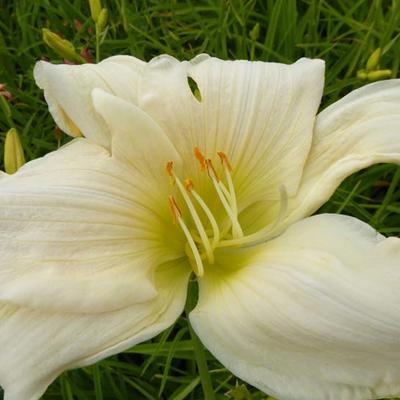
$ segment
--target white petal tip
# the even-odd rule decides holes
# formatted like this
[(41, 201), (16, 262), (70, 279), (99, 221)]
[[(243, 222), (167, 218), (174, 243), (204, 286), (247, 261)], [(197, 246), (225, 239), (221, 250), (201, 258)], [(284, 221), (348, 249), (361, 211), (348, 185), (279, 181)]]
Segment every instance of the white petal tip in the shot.
[(35, 65), (33, 71), (33, 76), (36, 83), (39, 88), (44, 89), (45, 83), (45, 77), (44, 79), (45, 70), (47, 62), (43, 61), (38, 61)]

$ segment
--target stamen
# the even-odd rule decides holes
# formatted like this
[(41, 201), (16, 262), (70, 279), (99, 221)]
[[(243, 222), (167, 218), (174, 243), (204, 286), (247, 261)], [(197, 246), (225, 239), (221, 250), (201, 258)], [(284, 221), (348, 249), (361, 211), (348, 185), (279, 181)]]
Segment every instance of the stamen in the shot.
[(206, 160), (204, 156), (201, 152), (198, 147), (195, 147), (194, 150), (194, 154), (197, 159), (199, 162), (200, 163), (200, 167), (201, 171), (205, 171), (206, 169)]
[(210, 178), (213, 183), (217, 193), (228, 215), (231, 220), (232, 226), (232, 237), (237, 238), (243, 237), (243, 233), (240, 225), (237, 220), (237, 215), (235, 215), (224, 194), (218, 177), (216, 173), (214, 168), (213, 168), (211, 160), (207, 159), (207, 167), (208, 173)]
[[(214, 264), (214, 250), (219, 247), (246, 246), (253, 246), (266, 241), (276, 236), (278, 227), (285, 217), (287, 211), (288, 197), (285, 186), (281, 185), (279, 189), (280, 203), (276, 218), (269, 225), (245, 237), (238, 219), (238, 208), (236, 194), (231, 173), (233, 169), (228, 158), (224, 152), (217, 153), (220, 158), (225, 177), (224, 182), (222, 182), (211, 160), (204, 157), (196, 146), (194, 153), (200, 164), (201, 170), (206, 170), (219, 199), (229, 218), (223, 219), (221, 228), (211, 210), (199, 194), (195, 191), (193, 181), (187, 178), (182, 182), (175, 174), (172, 160), (165, 165), (167, 173), (181, 194), (192, 219), (190, 227), (185, 224), (182, 212), (173, 196), (169, 196), (169, 204), (175, 224), (179, 224), (187, 240), (185, 250), (196, 276), (202, 276), (204, 272), (203, 262), (206, 258), (208, 263)], [(208, 219), (209, 225), (202, 214), (200, 219), (199, 206)], [(231, 236), (231, 238), (225, 239), (223, 238)], [(194, 223), (195, 228), (191, 225)]]
[(206, 162), (206, 166), (208, 174), (211, 179), (215, 179), (218, 183), (220, 180), (216, 172), (211, 160), (209, 159), (207, 159)]
[(230, 197), (232, 209), (234, 214), (237, 215), (238, 212), (237, 207), (236, 193), (235, 192), (232, 177), (230, 172), (234, 171), (233, 170), (232, 166), (230, 163), (228, 158), (225, 153), (221, 152), (217, 152), (218, 155), (224, 168), (226, 179), (228, 183)]
[(220, 151), (221, 152), (217, 152), (217, 154), (220, 158), (222, 165), (227, 167), (230, 172), (234, 171), (233, 170), (232, 165), (230, 163), (228, 158), (224, 152)]
[(173, 196), (169, 196), (168, 198), (169, 204), (173, 217), (173, 223), (176, 224), (178, 223), (178, 219), (181, 218), (182, 214)]
[(182, 183), (178, 177), (176, 177), (173, 171), (173, 165), (169, 169), (169, 173), (173, 176), (174, 180), (177, 185), (178, 189), (179, 189), (192, 217), (198, 232), (201, 238), (209, 263), (212, 264), (214, 263), (213, 249), (211, 248), (211, 244), (204, 227), (194, 205), (193, 204), (185, 189), (185, 187)]
[(175, 183), (175, 179), (173, 171), (173, 161), (168, 161), (166, 165), (166, 170), (168, 175), (169, 175), (171, 182), (171, 184), (173, 184)]
[(194, 186), (193, 182), (189, 179), (185, 179), (184, 182), (185, 189), (190, 192), (191, 192)]
[(199, 277), (203, 276), (204, 272), (204, 268), (200, 254), (191, 234), (189, 230), (182, 219), (181, 212), (173, 196), (169, 196), (169, 204), (172, 211), (186, 238), (194, 257), (195, 264), (191, 263), (194, 273)]
[(229, 203), (231, 202), (231, 196), (229, 191), (221, 181), (210, 159), (206, 160), (207, 171), (210, 178), (212, 179), (214, 178), (223, 192), (226, 198)]
[(213, 237), (212, 248), (214, 250), (216, 246), (220, 239), (220, 233), (217, 222), (216, 221), (211, 211), (206, 204), (199, 194), (194, 190), (194, 186), (192, 181), (186, 178), (185, 182), (185, 186), (186, 190), (190, 192), (204, 212), (209, 220), (210, 223), (212, 228), (213, 233)]

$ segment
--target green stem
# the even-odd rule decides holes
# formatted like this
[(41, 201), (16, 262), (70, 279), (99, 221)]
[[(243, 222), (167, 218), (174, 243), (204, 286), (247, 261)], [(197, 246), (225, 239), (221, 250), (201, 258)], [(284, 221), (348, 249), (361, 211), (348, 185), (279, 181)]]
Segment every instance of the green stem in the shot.
[(96, 63), (99, 63), (100, 59), (100, 34), (97, 23), (95, 24), (96, 42)]
[(189, 316), (190, 311), (195, 307), (197, 300), (197, 289), (196, 282), (190, 280), (189, 285), (187, 302), (185, 308), (189, 330), (191, 337), (192, 343), (202, 387), (205, 400), (215, 400), (215, 397), (210, 376), (208, 369), (205, 351), (204, 347), (200, 341), (193, 328), (190, 323)]
[(384, 213), (392, 200), (395, 191), (400, 180), (400, 167), (398, 167), (395, 173), (382, 203), (380, 207), (372, 218), (370, 222), (370, 224), (376, 228), (377, 229), (381, 228), (380, 227), (381, 220)]

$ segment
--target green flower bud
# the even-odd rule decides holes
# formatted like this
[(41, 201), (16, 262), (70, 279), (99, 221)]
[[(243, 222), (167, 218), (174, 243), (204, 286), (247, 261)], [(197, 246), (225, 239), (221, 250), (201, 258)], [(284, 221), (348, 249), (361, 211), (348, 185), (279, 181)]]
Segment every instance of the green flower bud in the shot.
[(385, 70), (380, 70), (372, 71), (368, 72), (367, 77), (368, 81), (374, 82), (374, 81), (391, 78), (392, 76), (392, 70), (387, 69)]
[(103, 8), (100, 13), (98, 17), (97, 24), (96, 22), (99, 33), (103, 32), (107, 24), (108, 20), (108, 9), (104, 8)]
[(7, 132), (4, 147), (4, 160), (5, 172), (9, 174), (15, 173), (21, 166), (25, 164), (25, 160), (24, 153), (20, 139), (17, 130), (14, 128), (12, 128)]
[(86, 61), (78, 54), (77, 54), (73, 45), (70, 41), (61, 38), (60, 36), (46, 28), (42, 28), (42, 36), (45, 43), (59, 55), (65, 59), (72, 62), (77, 63), (83, 63)]
[(226, 393), (228, 397), (234, 400), (249, 400), (251, 399), (251, 395), (250, 393), (244, 384), (238, 385), (237, 383), (236, 386), (232, 389)]
[(367, 78), (367, 71), (364, 69), (360, 69), (362, 70), (357, 71), (357, 77), (361, 80), (366, 80)]
[(377, 48), (371, 55), (367, 61), (366, 65), (366, 69), (367, 71), (371, 71), (378, 67), (378, 65), (381, 55), (381, 49), (379, 48)]
[(249, 33), (249, 35), (252, 41), (257, 41), (258, 37), (259, 39), (260, 31), (260, 25), (261, 24), (257, 23), (255, 25)]
[(99, 0), (89, 0), (89, 4), (92, 18), (97, 24), (99, 16), (102, 10), (101, 1)]

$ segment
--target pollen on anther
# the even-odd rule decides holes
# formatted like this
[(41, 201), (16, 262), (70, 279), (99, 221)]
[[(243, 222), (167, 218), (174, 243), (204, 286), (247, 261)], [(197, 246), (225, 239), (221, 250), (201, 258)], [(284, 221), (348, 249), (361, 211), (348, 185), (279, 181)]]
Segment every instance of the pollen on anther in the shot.
[(201, 152), (198, 147), (195, 147), (194, 150), (194, 154), (198, 161), (199, 161), (200, 165), (200, 169), (203, 171), (205, 171), (207, 167), (206, 162), (206, 160), (204, 156)]
[(220, 151), (221, 152), (217, 152), (217, 154), (219, 157), (223, 166), (224, 164), (228, 169), (228, 170), (232, 172), (233, 170), (233, 168), (227, 156), (224, 152)]
[(168, 161), (166, 165), (166, 170), (169, 176), (173, 177), (173, 161)]
[(207, 159), (206, 162), (207, 171), (210, 178), (215, 179), (218, 183), (220, 179), (219, 178), (212, 163), (211, 159)]
[(171, 194), (168, 198), (169, 204), (173, 217), (173, 223), (176, 224), (177, 224), (179, 219), (182, 215), (182, 213), (175, 199)]
[(184, 180), (184, 185), (186, 190), (190, 192), (193, 188), (194, 186), (193, 182), (188, 178)]
[(168, 174), (171, 180), (171, 184), (174, 185), (175, 183), (175, 176), (173, 170), (173, 161), (169, 161), (168, 163), (167, 161), (166, 168), (167, 174)]

